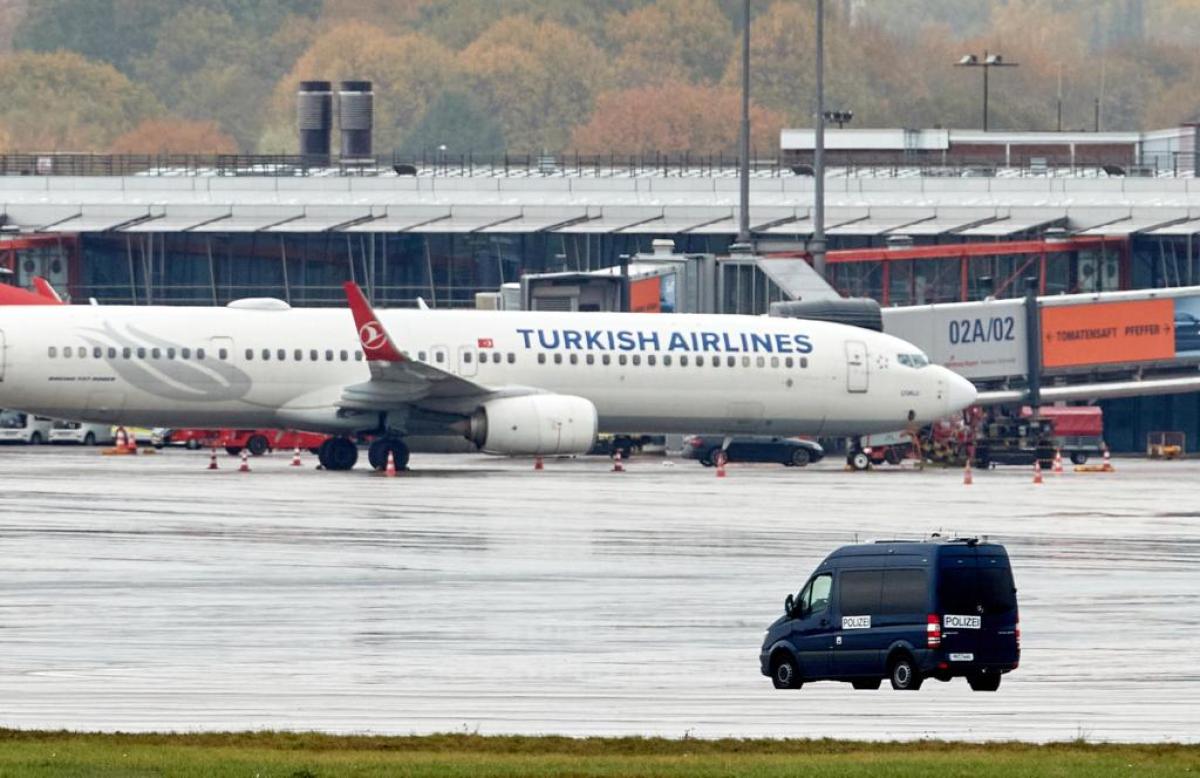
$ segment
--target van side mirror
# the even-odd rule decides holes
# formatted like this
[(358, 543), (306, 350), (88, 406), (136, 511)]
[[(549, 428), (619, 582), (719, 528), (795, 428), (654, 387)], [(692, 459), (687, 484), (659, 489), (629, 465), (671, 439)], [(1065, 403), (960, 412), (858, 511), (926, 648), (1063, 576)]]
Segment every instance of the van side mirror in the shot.
[(791, 616), (793, 612), (794, 608), (794, 599), (793, 595), (789, 593), (785, 599), (785, 615)]

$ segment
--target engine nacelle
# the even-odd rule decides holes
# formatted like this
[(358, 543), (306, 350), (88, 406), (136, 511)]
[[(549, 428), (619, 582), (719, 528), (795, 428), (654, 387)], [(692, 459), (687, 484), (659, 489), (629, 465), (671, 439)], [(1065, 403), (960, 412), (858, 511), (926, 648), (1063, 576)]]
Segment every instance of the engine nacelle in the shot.
[(538, 394), (492, 400), (479, 407), (471, 416), (467, 438), (488, 453), (518, 455), (584, 454), (593, 446), (598, 428), (598, 414), (593, 402), (581, 397), (551, 394)]

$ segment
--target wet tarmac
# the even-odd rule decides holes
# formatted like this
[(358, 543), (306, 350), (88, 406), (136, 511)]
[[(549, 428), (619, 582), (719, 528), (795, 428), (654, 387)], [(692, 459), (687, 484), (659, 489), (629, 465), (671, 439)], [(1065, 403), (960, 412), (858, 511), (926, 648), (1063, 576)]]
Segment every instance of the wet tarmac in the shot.
[[(553, 460), (539, 473), (526, 461), (450, 455), (413, 457), (417, 471), (390, 480), (365, 473), (315, 473), (315, 457), (293, 469), (287, 453), (256, 459), (248, 475), (222, 455), (220, 472), (207, 472), (207, 454), (177, 450), (134, 458), (100, 457), (95, 450), (0, 448), (0, 727), (113, 730), (283, 729), (386, 733), (446, 732), (808, 737), (1159, 741), (1198, 742), (1200, 730), (1200, 463), (1117, 461), (1117, 474), (1064, 474), (1035, 487), (1026, 468), (979, 473), (969, 488), (954, 471), (843, 473), (836, 462), (798, 470), (772, 466), (733, 466), (725, 480), (691, 462), (636, 457), (620, 475), (604, 459)], [(796, 692), (776, 692), (757, 667), (763, 629), (828, 550), (856, 539), (917, 536), (936, 531), (988, 535), (1008, 545), (1020, 594), (1023, 662), (995, 694), (972, 693), (964, 682), (928, 683), (916, 694), (820, 682)]]

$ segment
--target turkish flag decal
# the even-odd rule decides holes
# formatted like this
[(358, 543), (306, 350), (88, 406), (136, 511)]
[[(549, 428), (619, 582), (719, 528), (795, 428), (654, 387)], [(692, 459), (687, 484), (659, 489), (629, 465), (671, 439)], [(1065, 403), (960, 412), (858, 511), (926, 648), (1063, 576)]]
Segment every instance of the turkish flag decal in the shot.
[(493, 339), (489, 338), (479, 338), (477, 341), (477, 348), (493, 348), (494, 344)]

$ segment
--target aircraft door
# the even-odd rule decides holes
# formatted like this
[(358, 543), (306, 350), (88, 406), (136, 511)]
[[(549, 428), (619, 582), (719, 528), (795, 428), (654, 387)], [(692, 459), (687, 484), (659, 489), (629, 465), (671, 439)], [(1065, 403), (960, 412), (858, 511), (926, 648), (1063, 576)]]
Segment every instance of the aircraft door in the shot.
[(463, 346), (458, 348), (458, 371), (461, 376), (468, 377), (475, 376), (477, 371), (477, 364), (476, 360), (478, 355), (474, 350), (467, 346)]
[(845, 351), (847, 366), (847, 391), (851, 393), (864, 393), (868, 391), (869, 379), (869, 368), (866, 344), (860, 341), (845, 341)]
[(0, 382), (4, 382), (6, 355), (6, 342), (3, 330), (0, 330)]

